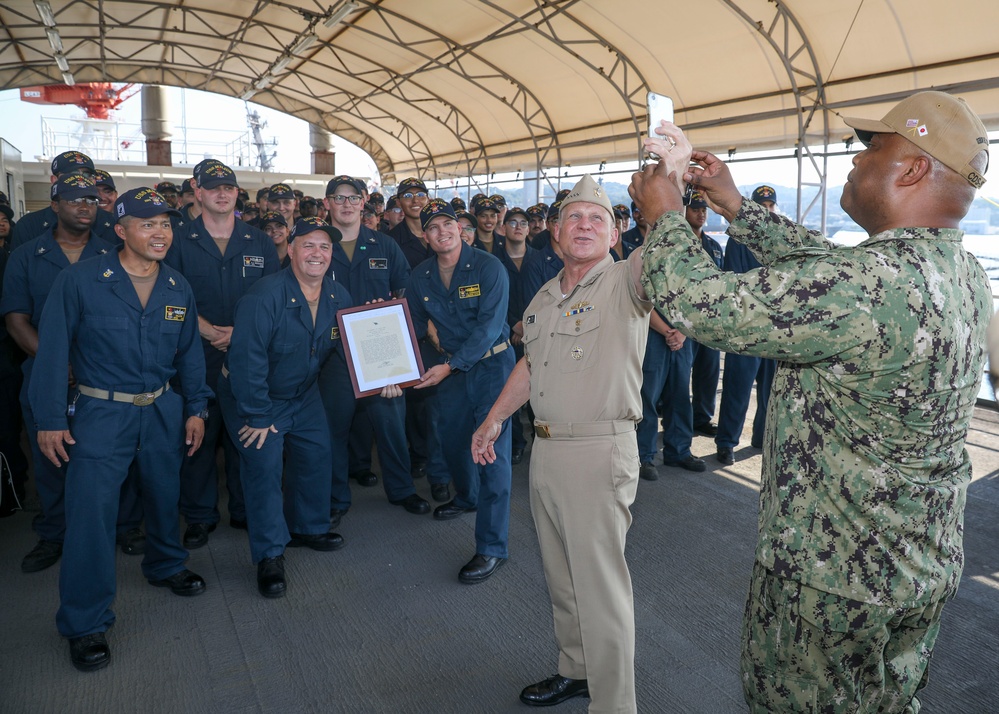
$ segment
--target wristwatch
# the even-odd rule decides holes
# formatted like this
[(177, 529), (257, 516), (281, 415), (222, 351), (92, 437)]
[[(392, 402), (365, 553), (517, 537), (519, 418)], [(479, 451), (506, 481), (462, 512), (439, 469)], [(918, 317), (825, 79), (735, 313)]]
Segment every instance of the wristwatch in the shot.
[(207, 407), (202, 410), (196, 415), (204, 421), (207, 421), (209, 417), (209, 411)]
[(450, 367), (450, 374), (453, 374), (461, 370), (459, 370), (451, 365), (450, 357), (449, 357), (445, 359), (444, 364)]

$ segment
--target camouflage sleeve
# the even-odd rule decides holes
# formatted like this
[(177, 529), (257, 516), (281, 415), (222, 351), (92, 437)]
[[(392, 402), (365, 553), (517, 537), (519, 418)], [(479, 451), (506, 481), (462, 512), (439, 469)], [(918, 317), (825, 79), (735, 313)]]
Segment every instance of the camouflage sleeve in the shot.
[(777, 213), (772, 213), (757, 203), (744, 198), (740, 209), (727, 231), (728, 235), (748, 247), (761, 264), (768, 265), (787, 252), (806, 247), (831, 249), (835, 246), (816, 231), (810, 230)]
[(765, 267), (740, 274), (721, 271), (705, 253), (680, 212), (669, 212), (659, 219), (646, 238), (642, 282), (647, 294), (671, 324), (684, 334), (714, 349), (801, 363), (823, 359), (869, 341), (874, 333), (868, 296), (875, 293), (867, 283), (865, 272), (843, 253), (817, 248), (798, 248)]

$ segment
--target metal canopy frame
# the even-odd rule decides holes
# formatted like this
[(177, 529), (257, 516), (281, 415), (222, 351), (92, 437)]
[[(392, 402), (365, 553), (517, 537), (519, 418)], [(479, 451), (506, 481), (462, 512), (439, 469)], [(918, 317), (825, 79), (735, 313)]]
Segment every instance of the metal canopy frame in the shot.
[[(594, 0), (420, 0), (354, 0), (355, 11), (336, 21), (345, 0), (238, 0), (222, 5), (209, 0), (48, 0), (74, 80), (174, 85), (245, 98), (298, 117), (357, 145), (371, 156), (387, 185), (408, 174), (435, 181), (520, 171), (552, 184), (570, 164), (641, 160), (646, 93), (652, 85), (677, 99), (677, 117), (697, 145), (724, 152), (726, 134), (741, 136), (740, 150), (794, 148), (798, 171), (797, 217), (800, 222), (818, 207), (825, 223), (828, 146), (843, 127), (838, 109), (854, 106), (877, 106), (922, 87), (974, 93), (987, 101), (983, 118), (990, 127), (999, 123), (999, 56), (986, 36), (962, 47), (927, 50), (919, 40), (932, 26), (932, 14), (911, 6), (903, 17), (873, 0), (852, 0), (835, 8), (802, 0), (711, 0), (698, 4), (627, 0), (611, 4)], [(8, 0), (0, 9), (0, 88), (12, 88), (63, 81), (34, 0)], [(687, 24), (703, 15), (741, 49), (740, 58), (767, 82), (735, 82), (713, 91), (693, 92), (684, 64), (692, 49), (671, 35), (664, 47), (651, 24), (663, 16)], [(908, 61), (885, 60), (860, 72), (856, 63), (833, 81), (828, 78), (847, 42), (861, 43), (843, 16), (860, 17), (864, 28), (876, 21), (891, 22), (878, 31), (904, 43)], [(974, 9), (986, 28), (999, 11), (968, 0), (951, 0)], [(549, 89), (548, 74), (571, 87), (572, 99)], [(801, 187), (818, 187), (816, 197), (804, 205)], [(567, 112), (564, 104), (577, 98), (582, 111)], [(928, 0), (911, 0), (910, 4), (931, 7)]]

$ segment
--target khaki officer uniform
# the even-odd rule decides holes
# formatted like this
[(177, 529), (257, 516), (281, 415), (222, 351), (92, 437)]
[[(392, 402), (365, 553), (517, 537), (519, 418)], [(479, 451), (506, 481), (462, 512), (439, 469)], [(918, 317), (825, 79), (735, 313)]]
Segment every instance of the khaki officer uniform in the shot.
[(643, 413), (640, 393), (651, 303), (638, 297), (627, 262), (615, 263), (609, 255), (594, 266), (567, 297), (560, 293), (561, 272), (539, 291), (524, 314), (525, 352), (531, 371), (531, 403), (536, 413), (536, 435), (531, 458), (531, 503), (553, 606), (556, 638), (560, 649), (559, 674), (572, 679), (587, 679), (591, 700), (590, 712), (635, 712), (636, 706), (634, 679), (634, 609), (631, 580), (624, 552), (638, 480), (639, 464), (635, 428)]

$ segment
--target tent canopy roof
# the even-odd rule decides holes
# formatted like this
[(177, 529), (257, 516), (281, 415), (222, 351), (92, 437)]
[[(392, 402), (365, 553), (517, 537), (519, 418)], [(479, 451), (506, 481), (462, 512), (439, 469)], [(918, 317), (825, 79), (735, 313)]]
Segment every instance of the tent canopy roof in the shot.
[[(841, 115), (880, 118), (896, 100), (918, 90), (934, 88), (963, 96), (991, 129), (999, 127), (999, 58), (993, 34), (999, 23), (999, 2), (953, 0), (944, 7), (929, 0), (846, 0), (834, 3), (809, 0), (711, 0), (685, 3), (648, 0), (323, 0), (308, 2), (255, 1), (51, 0), (52, 16), (75, 82), (128, 82), (182, 86), (243, 98), (292, 114), (355, 143), (372, 155), (386, 183), (411, 174), (430, 179), (636, 159), (646, 127), (646, 93), (651, 90), (674, 97), (677, 123), (685, 127), (694, 145), (716, 151), (788, 148), (838, 142), (851, 133)], [(63, 82), (46, 25), (32, 0), (11, 0), (0, 9), (0, 88)], [(960, 32), (946, 30), (942, 15), (963, 20)]]

